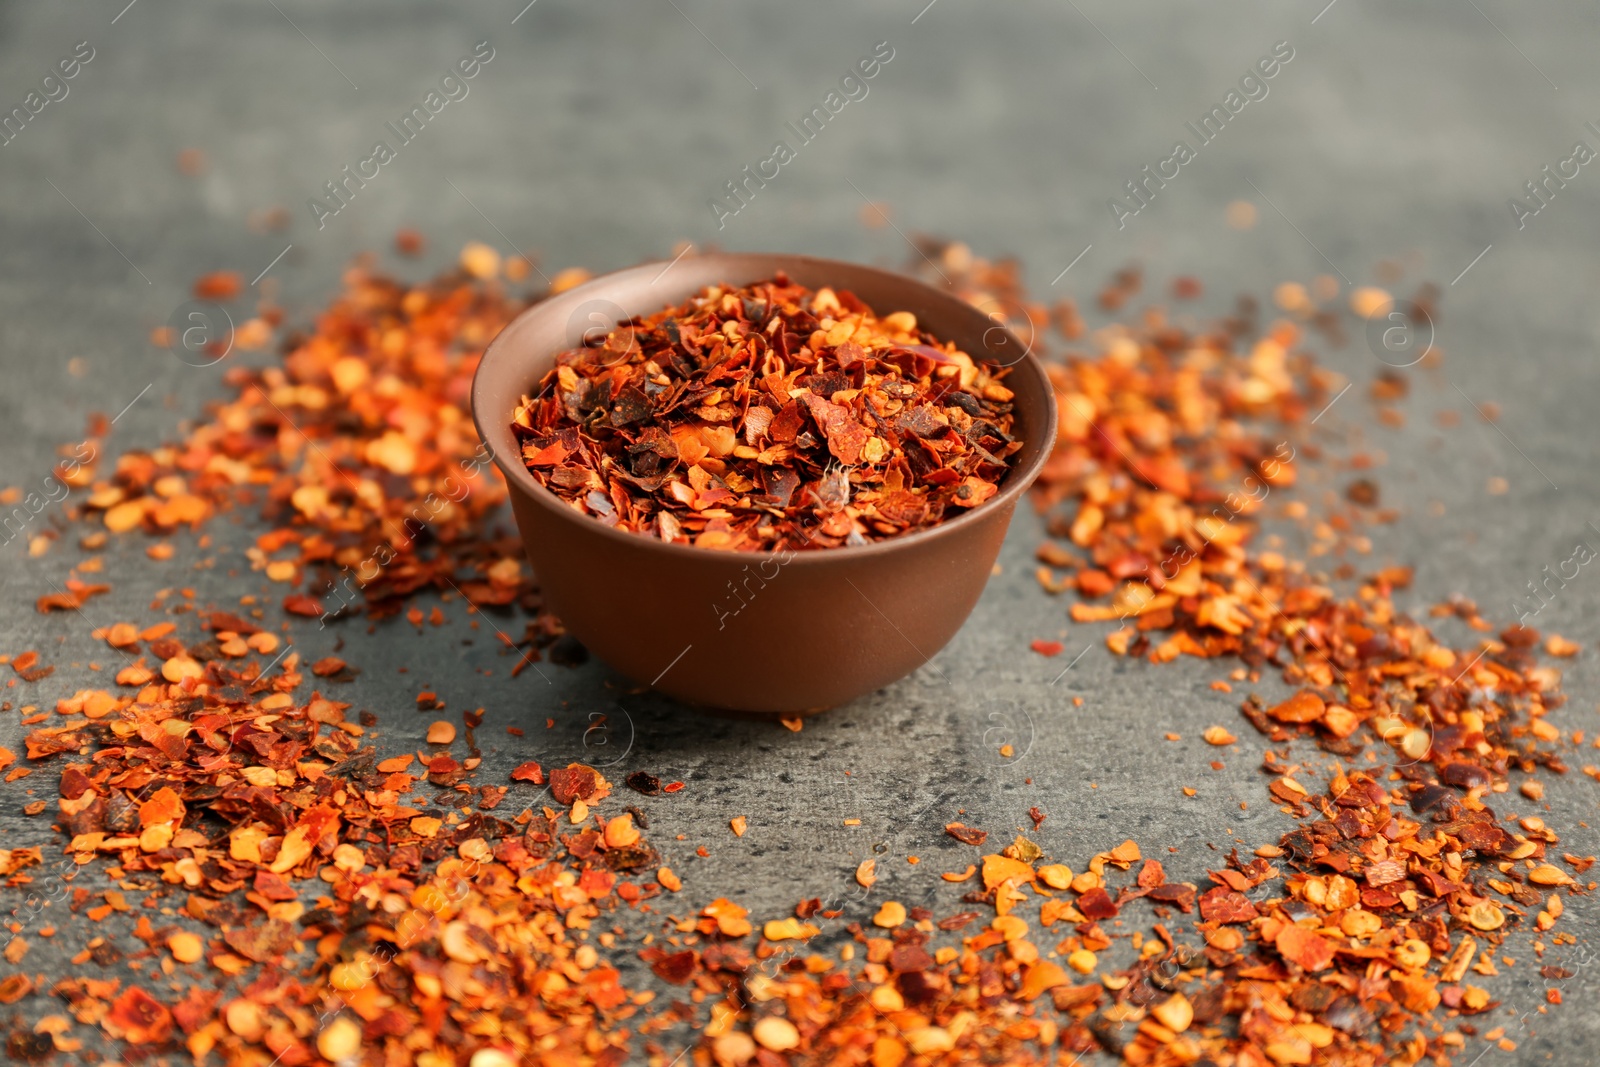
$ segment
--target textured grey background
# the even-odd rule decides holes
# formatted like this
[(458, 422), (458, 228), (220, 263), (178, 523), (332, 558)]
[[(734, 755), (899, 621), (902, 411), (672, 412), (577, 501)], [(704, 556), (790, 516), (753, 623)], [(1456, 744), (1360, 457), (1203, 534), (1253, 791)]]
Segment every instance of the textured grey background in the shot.
[[(112, 451), (170, 440), (220, 387), (219, 369), (190, 369), (147, 341), (201, 272), (229, 268), (251, 278), (292, 242), (271, 274), (301, 321), (329, 295), (347, 259), (413, 224), (431, 239), (419, 278), (472, 238), (536, 253), (546, 272), (574, 264), (602, 270), (669, 255), (676, 240), (901, 263), (909, 251), (898, 232), (861, 226), (862, 195), (890, 203), (899, 229), (961, 237), (983, 255), (1019, 254), (1036, 293), (1092, 243), (1055, 292), (1087, 297), (1111, 270), (1138, 260), (1156, 285), (1190, 272), (1208, 284), (1205, 310), (1334, 268), (1359, 285), (1386, 259), (1443, 286), (1443, 372), (1414, 372), (1405, 428), (1380, 428), (1362, 388), (1381, 367), (1359, 340), (1323, 358), (1359, 384), (1317, 428), (1332, 450), (1382, 453), (1378, 479), (1401, 520), (1373, 530), (1372, 563), (1415, 563), (1414, 609), (1460, 591), (1506, 622), (1511, 599), (1600, 519), (1594, 466), (1596, 172), (1587, 167), (1519, 232), (1505, 201), (1600, 122), (1594, 10), (1585, 4), (1307, 2), (1198, 4), (904, 2), (788, 5), (682, 0), (644, 4), (498, 0), (454, 4), (102, 1), (0, 6), (0, 108), (11, 109), (78, 40), (97, 56), (0, 156), (0, 459), (6, 484), (34, 487), (91, 410), (114, 414), (155, 383), (117, 424)], [(430, 718), (410, 709), (424, 682), (458, 708), (486, 706), (489, 782), (524, 758), (587, 758), (689, 782), (678, 798), (646, 801), (655, 839), (686, 882), (683, 907), (727, 894), (772, 918), (806, 896), (843, 894), (860, 859), (877, 853), (882, 881), (849, 915), (861, 919), (881, 900), (929, 901), (937, 874), (975, 858), (939, 831), (954, 816), (1008, 837), (1035, 804), (1050, 814), (1037, 840), (1071, 866), (1131, 835), (1162, 856), (1173, 876), (1199, 880), (1220, 858), (1203, 846), (1274, 841), (1288, 823), (1265, 799), (1259, 741), (1208, 683), (1229, 665), (1184, 662), (1161, 668), (1113, 659), (1098, 644), (1053, 688), (1063, 664), (1028, 652), (1028, 640), (1064, 636), (1072, 657), (1100, 630), (1068, 627), (1065, 602), (1042, 596), (1029, 576), (1039, 521), (1017, 519), (996, 578), (962, 634), (914, 677), (791, 732), (703, 717), (627, 688), (598, 663), (512, 680), (487, 640), (468, 647), (393, 625), (372, 638), (350, 625), (344, 655), (364, 672), (341, 696), (380, 712), (382, 745), (406, 752)], [(79, 556), (71, 547), (29, 561), (20, 539), (0, 547), (0, 650), (38, 649), (63, 668), (35, 691), (46, 702), (89, 682), (65, 664), (110, 658), (75, 618), (36, 615), (29, 604)], [(1583, 1063), (1599, 1031), (1592, 968), (1563, 983), (1567, 1007), (1537, 1016), (1545, 986), (1528, 951), (1493, 987), (1516, 1053), (1491, 1050), (1481, 1063)], [(452, 104), (320, 233), (304, 203), (483, 39), (497, 52), (462, 102)], [(896, 54), (871, 86), (720, 232), (706, 202), (882, 39)], [(1105, 204), (1282, 39), (1296, 57), (1140, 216), (1118, 231)], [(133, 616), (164, 585), (193, 584), (202, 600), (230, 601), (256, 581), (235, 548), (210, 569), (148, 564), (135, 538), (104, 553), (116, 592), (87, 609), (96, 624)], [(1595, 852), (1593, 782), (1575, 771), (1547, 784), (1551, 820), (1573, 852)], [(26, 799), (55, 793), (48, 773), (0, 790), (0, 833), (8, 844), (50, 841), (49, 816), (23, 817)], [(1594, 574), (1584, 573), (1534, 623), (1586, 643), (1596, 641)], [(1594, 651), (1570, 664), (1564, 726), (1596, 733)], [(54, 941), (34, 937), (24, 970), (58, 970), (83, 941), (81, 926), (53, 905)], [(1217, 721), (1242, 735), (1219, 774), (1198, 734)], [(254, 234), (245, 215), (279, 204), (293, 213), (287, 233)], [(1253, 230), (1229, 229), (1224, 206), (1242, 197), (1261, 210)], [(1312, 499), (1354, 476), (1332, 464), (1306, 474)], [(180, 176), (174, 159), (189, 146), (210, 159), (202, 178)], [(1593, 932), (1594, 905), (1575, 899), (1563, 928)], [(1499, 431), (1473, 416), (1461, 394), (1502, 408)], [(21, 751), (16, 714), (0, 715), (0, 742)], [(300, 647), (317, 656), (334, 638), (305, 632)], [(1435, 410), (1464, 411), (1460, 428), (1440, 430)], [(27, 1019), (56, 1008), (38, 997), (19, 1006)], [(954, 911), (960, 890), (943, 887), (931, 901)], [(1552, 949), (1547, 963), (1582, 955), (1588, 946)], [(751, 829), (735, 840), (726, 820), (743, 813)]]

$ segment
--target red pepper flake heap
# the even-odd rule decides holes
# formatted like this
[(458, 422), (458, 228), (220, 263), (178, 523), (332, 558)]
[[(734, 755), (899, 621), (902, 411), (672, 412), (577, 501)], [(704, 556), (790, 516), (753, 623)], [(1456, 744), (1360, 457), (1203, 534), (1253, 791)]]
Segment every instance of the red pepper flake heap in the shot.
[[(469, 412), (470, 384), (484, 347), (528, 302), (508, 293), (501, 282), (454, 271), (414, 287), (383, 277), (363, 262), (345, 272), (345, 290), (319, 316), (313, 329), (290, 337), (283, 357), (263, 367), (232, 365), (223, 377), (230, 394), (185, 438), (148, 451), (130, 451), (88, 486), (87, 505), (113, 534), (137, 530), (164, 537), (186, 527), (197, 530), (218, 514), (242, 503), (256, 506), (273, 526), (250, 552), (252, 565), (286, 588), (285, 610), (307, 618), (368, 608), (374, 617), (399, 613), (412, 593), (428, 588), (480, 604), (506, 605), (518, 601), (535, 613), (539, 604), (515, 537), (493, 535), (485, 521), (505, 500), (505, 485), (477, 436)], [(262, 317), (277, 322), (282, 311), (264, 307)], [(547, 616), (540, 624), (547, 631), (558, 625)]]
[(920, 330), (914, 316), (902, 310), (880, 317), (848, 291), (809, 290), (782, 276), (742, 288), (710, 287), (682, 305), (621, 325), (595, 346), (565, 352), (512, 422), (528, 468), (540, 482), (579, 510), (608, 525), (698, 547), (755, 551), (793, 550), (865, 543), (936, 525), (958, 509), (975, 508), (994, 496), (1020, 443), (1012, 437), (1012, 393), (1000, 382), (1005, 373)]
[[(123, 681), (121, 692), (81, 691), (56, 703), (60, 723), (28, 735), (28, 760), (62, 762), (58, 820), (77, 863), (105, 856), (124, 885), (148, 886), (168, 907), (140, 921), (133, 935), (186, 968), (176, 997), (162, 984), (149, 992), (100, 977), (64, 976), (45, 989), (117, 1040), (148, 1053), (182, 1044), (198, 1061), (215, 1052), (227, 1063), (348, 1061), (410, 1062), (436, 1045), (462, 1047), (475, 1063), (517, 1063), (538, 1053), (552, 1062), (621, 1063), (634, 1004), (585, 931), (620, 904), (634, 906), (662, 892), (661, 861), (629, 813), (598, 811), (612, 787), (594, 768), (576, 764), (550, 770), (550, 793), (522, 783), (543, 781), (535, 763), (516, 770), (512, 786), (470, 785), (479, 757), (443, 754), (457, 738), (440, 736), (425, 766), (406, 756), (382, 760), (346, 704), (303, 689), (309, 679), (297, 652), (268, 657), (271, 646), (230, 649), (236, 634), (220, 628), (214, 638), (185, 646), (169, 635), (148, 642), (150, 652), (190, 666), (176, 676)], [(41, 865), (39, 850), (0, 850), (0, 878)], [(512, 789), (522, 798), (522, 814), (504, 819), (491, 812)], [(14, 981), (0, 992), (13, 1001), (29, 990)], [(54, 1047), (72, 1048), (63, 1019)], [(28, 942), (11, 941), (16, 964)], [(235, 621), (212, 615), (213, 630)], [(89, 910), (96, 922), (114, 908)]]

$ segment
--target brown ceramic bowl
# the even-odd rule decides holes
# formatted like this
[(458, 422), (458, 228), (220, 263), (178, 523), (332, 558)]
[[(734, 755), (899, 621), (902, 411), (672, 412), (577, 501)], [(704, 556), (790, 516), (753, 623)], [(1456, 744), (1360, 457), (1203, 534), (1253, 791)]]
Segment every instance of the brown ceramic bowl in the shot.
[[(735, 712), (794, 715), (832, 708), (889, 684), (923, 665), (957, 633), (985, 587), (1017, 502), (1050, 454), (1057, 424), (1053, 393), (1042, 365), (989, 317), (963, 301), (900, 274), (839, 261), (780, 254), (712, 254), (627, 269), (598, 278), (527, 309), (504, 329), (484, 354), (473, 385), (474, 420), (508, 483), (515, 516), (543, 596), (577, 639), (622, 673), (687, 703)], [(1024, 443), (997, 494), (981, 506), (927, 530), (862, 546), (798, 552), (786, 564), (769, 555), (698, 549), (608, 527), (567, 507), (524, 468), (510, 425), (515, 407), (553, 365), (555, 353), (579, 345), (585, 330), (609, 330), (616, 321), (657, 312), (712, 284), (745, 285), (781, 271), (810, 288), (848, 289), (879, 313), (910, 310), (923, 328), (978, 358), (1014, 366), (1006, 384), (1015, 392), (1016, 433)]]

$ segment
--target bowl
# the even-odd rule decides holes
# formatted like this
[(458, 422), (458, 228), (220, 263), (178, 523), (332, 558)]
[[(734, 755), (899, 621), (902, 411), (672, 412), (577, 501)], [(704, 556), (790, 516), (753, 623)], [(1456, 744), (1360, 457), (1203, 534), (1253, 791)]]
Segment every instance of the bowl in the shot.
[[(1043, 367), (993, 316), (905, 275), (840, 261), (785, 254), (707, 254), (633, 267), (597, 278), (530, 307), (505, 327), (483, 354), (473, 385), (473, 418), (508, 484), (514, 515), (545, 601), (580, 642), (621, 673), (685, 703), (728, 712), (763, 715), (801, 715), (837, 707), (906, 676), (933, 657), (958, 632), (986, 585), (1018, 500), (1049, 458), (1057, 424), (1053, 392)], [(635, 316), (651, 315), (713, 284), (746, 285), (781, 272), (806, 287), (849, 290), (879, 313), (912, 311), (921, 327), (978, 359), (1012, 366), (1005, 384), (1014, 391), (1015, 433), (1024, 443), (995, 496), (980, 506), (931, 528), (864, 545), (775, 554), (720, 551), (671, 543), (604, 525), (563, 503), (526, 470), (510, 426), (516, 406), (552, 367), (556, 354)]]

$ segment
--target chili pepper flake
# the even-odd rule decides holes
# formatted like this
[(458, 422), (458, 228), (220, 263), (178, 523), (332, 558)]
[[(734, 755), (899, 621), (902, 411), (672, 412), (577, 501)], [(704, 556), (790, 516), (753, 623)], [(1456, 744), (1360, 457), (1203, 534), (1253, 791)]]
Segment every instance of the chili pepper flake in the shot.
[(1004, 369), (983, 363), (922, 331), (907, 311), (879, 317), (851, 293), (806, 289), (781, 276), (740, 288), (712, 286), (683, 304), (622, 325), (589, 347), (558, 354), (557, 364), (515, 411), (512, 425), (529, 472), (578, 510), (606, 524), (669, 541), (725, 550), (806, 550), (864, 543), (935, 525), (962, 509), (979, 507), (994, 495), (1021, 443), (1012, 436), (1013, 414)]
[(609, 794), (609, 784), (591, 767), (573, 762), (564, 768), (552, 768), (548, 773), (552, 796), (560, 803), (564, 805), (601, 798)]
[(1253, 904), (1242, 893), (1219, 886), (1201, 895), (1199, 901), (1201, 918), (1208, 922), (1231, 923), (1248, 922), (1258, 917), (1259, 913)]
[(1581, 651), (1581, 645), (1570, 641), (1556, 634), (1551, 634), (1545, 640), (1545, 650), (1549, 655), (1562, 658), (1567, 658), (1575, 656)]
[(195, 297), (202, 300), (225, 301), (235, 298), (242, 290), (242, 277), (239, 273), (231, 271), (219, 271), (202, 277), (194, 283), (193, 290)]
[(172, 1014), (167, 1008), (142, 989), (130, 988), (115, 1000), (102, 1024), (112, 1036), (134, 1045), (161, 1044), (171, 1035), (174, 1025)]
[(753, 927), (746, 917), (748, 913), (744, 908), (725, 898), (718, 898), (704, 908), (701, 914), (707, 917), (700, 924), (701, 933), (716, 934), (730, 938), (738, 938), (748, 935)]
[(1267, 714), (1272, 718), (1282, 722), (1297, 723), (1312, 723), (1322, 719), (1327, 706), (1320, 696), (1308, 690), (1301, 690), (1292, 697), (1268, 710)]
[(874, 859), (868, 858), (860, 863), (855, 872), (855, 881), (864, 888), (870, 889), (877, 881), (875, 871), (876, 863)]
[(698, 966), (698, 955), (690, 949), (680, 952), (662, 955), (651, 964), (652, 971), (663, 980), (673, 984), (684, 984), (690, 981)]
[(1326, 969), (1333, 962), (1334, 948), (1330, 942), (1316, 933), (1296, 924), (1286, 924), (1278, 933), (1274, 943), (1279, 953), (1288, 961), (1308, 972), (1316, 972)]
[[(1278, 552), (1258, 551), (1239, 483), (1287, 489), (1305, 458), (1282, 438), (1322, 407), (1327, 378), (1298, 347), (1298, 325), (1232, 323), (1190, 334), (1154, 312), (1091, 338), (1099, 351), (1049, 366), (1063, 416), (1055, 455), (1036, 489), (1054, 539), (1040, 554), (1053, 589), (1125, 623), (1111, 650), (1160, 664), (1182, 655), (1242, 658), (1230, 679), (1257, 685), (1267, 663), (1283, 669), (1285, 700), (1248, 699), (1239, 712), (1268, 741), (1267, 788), (1297, 820), (1277, 843), (1228, 853), (1206, 889), (1175, 881), (1132, 840), (1093, 856), (1078, 875), (1026, 837), (937, 882), (970, 882), (959, 913), (883, 902), (834, 960), (819, 953), (761, 973), (765, 952), (817, 936), (820, 902), (759, 924), (726, 897), (648, 937), (640, 958), (692, 996), (652, 1003), (623, 987), (611, 914), (684, 887), (645, 836), (642, 812), (607, 810), (610, 782), (579, 763), (548, 774), (558, 808), (530, 808), (509, 821), (490, 813), (505, 787), (473, 784), (477, 757), (379, 754), (342, 705), (299, 688), (310, 678), (342, 679), (350, 668), (277, 655), (284, 641), (243, 617), (200, 614), (207, 636), (120, 622), (93, 636), (156, 664), (122, 667), (114, 692), (86, 689), (47, 708), (23, 707), (28, 762), (62, 762), (58, 821), (71, 857), (105, 856), (114, 877), (153, 887), (146, 909), (172, 892), (178, 920), (214, 924), (215, 940), (141, 920), (135, 934), (169, 966), (205, 967), (211, 985), (237, 975), (245, 992), (125, 990), (114, 980), (62, 977), (53, 990), (137, 1057), (176, 1045), (230, 1063), (409, 1060), (442, 1053), (474, 1067), (509, 1067), (535, 1050), (553, 1062), (622, 1062), (639, 1036), (685, 1022), (691, 1000), (709, 1013), (699, 1057), (718, 1064), (800, 1060), (1048, 1062), (1098, 1046), (1136, 1064), (1446, 1061), (1460, 1046), (1441, 1026), (1496, 1005), (1463, 977), (1511, 967), (1508, 938), (1551, 931), (1594, 859), (1564, 853), (1544, 817), (1505, 821), (1491, 807), (1514, 769), (1524, 797), (1562, 771), (1559, 673), (1535, 657), (1574, 655), (1577, 647), (1518, 627), (1499, 634), (1464, 600), (1443, 607), (1486, 639), (1452, 650), (1388, 599), (1411, 580), (1403, 567), (1359, 575), (1349, 596)], [(429, 519), (441, 537), (389, 540), (422, 498), (476, 454), (461, 398), (480, 347), (521, 305), (498, 288), (501, 264), (476, 250), (446, 279), (407, 288), (355, 269), (347, 292), (279, 364), (231, 374), (236, 396), (172, 449), (129, 454), (85, 496), (97, 526), (162, 536), (235, 505), (238, 486), (267, 486), (261, 561), (298, 587), (332, 566), (360, 568), (378, 543), (395, 549), (384, 569), (412, 591), (459, 585), (473, 603), (517, 604), (533, 617), (518, 665), (560, 636), (510, 545), (481, 528), (505, 492), (492, 474), (464, 473), (472, 492)], [(699, 303), (654, 354), (679, 407), (601, 362), (639, 372), (645, 350), (586, 349), (555, 380), (585, 418), (535, 442), (549, 478), (592, 458), (627, 488), (608, 497), (618, 523), (638, 521), (646, 504), (680, 517), (676, 537), (711, 543), (768, 536), (706, 514), (748, 496), (756, 522), (784, 522), (809, 505), (814, 537), (888, 536), (937, 516), (896, 514), (860, 476), (907, 466), (948, 509), (983, 498), (1005, 471), (944, 474), (923, 451), (971, 432), (959, 413), (1002, 415), (1004, 384), (982, 380), (902, 316), (871, 313), (810, 294), (815, 329), (782, 309)], [(1015, 265), (984, 263), (963, 246), (923, 244), (958, 292), (1020, 324), (1052, 319), (1021, 292)], [(13, 1051), (77, 1048), (60, 1014), (7, 1043)], [(1281, 749), (1299, 734), (1339, 758), (1322, 785)], [(911, 412), (862, 399), (869, 374), (890, 401), (900, 385), (946, 390)], [(1366, 518), (1342, 501), (1313, 546), (1332, 553)], [(67, 622), (98, 588), (76, 580), (39, 606)], [(361, 596), (371, 614), (408, 614), (408, 594), (383, 581)], [(40, 848), (0, 849), (0, 878), (36, 878)], [(284, 601), (288, 614), (320, 615), (338, 593), (314, 584)], [(69, 906), (95, 918), (139, 903), (78, 890)], [(648, 453), (688, 490), (651, 497)], [(1120, 308), (1140, 290), (1128, 271), (1101, 298)], [(779, 357), (774, 388), (735, 359)], [(1304, 314), (1338, 294), (1317, 284), (1293, 295)], [(627, 783), (644, 796), (684, 789), (645, 773)], [(21, 974), (0, 979), (0, 1004), (34, 992)], [(317, 447), (288, 446), (286, 411)], [(741, 486), (739, 471), (771, 467), (774, 482)], [(1133, 940), (1135, 963), (1113, 971), (1121, 938)], [(544, 769), (529, 761), (511, 779), (543, 785)], [(441, 797), (416, 793), (418, 760)], [(10, 660), (15, 673), (42, 670), (36, 655)], [(1033, 945), (1032, 931), (1055, 927), (1058, 945)], [(863, 889), (877, 882), (871, 858), (855, 871)], [(110, 951), (104, 942), (71, 957), (81, 965)], [(859, 331), (903, 331), (884, 348)], [(582, 435), (631, 446), (597, 452)], [(664, 440), (640, 428), (664, 413)], [(1207, 742), (1239, 743), (1219, 725)], [(874, 461), (878, 439), (901, 450)], [(311, 1022), (338, 1002), (350, 1013)], [(1139, 933), (1146, 907), (1163, 920)]]

